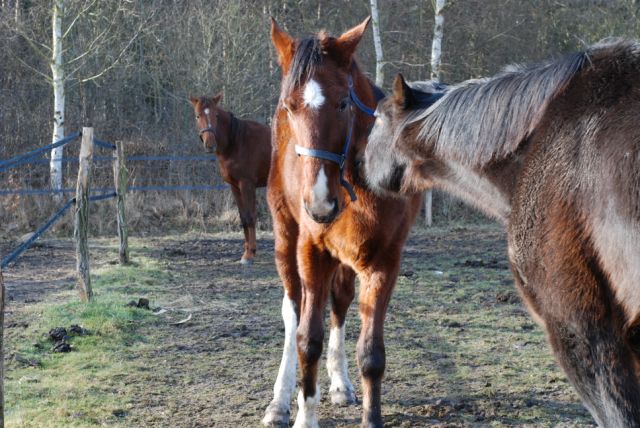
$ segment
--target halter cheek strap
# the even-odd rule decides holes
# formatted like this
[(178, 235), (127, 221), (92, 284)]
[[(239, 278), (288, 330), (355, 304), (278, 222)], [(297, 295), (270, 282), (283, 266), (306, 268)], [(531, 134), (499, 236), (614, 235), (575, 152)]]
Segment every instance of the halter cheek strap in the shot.
[[(352, 119), (349, 123), (346, 140), (341, 153), (337, 154), (332, 152), (322, 150), (306, 148), (295, 144), (295, 152), (300, 156), (307, 156), (321, 159), (338, 164), (340, 173), (340, 184), (346, 189), (352, 202), (357, 200), (354, 189), (350, 183), (344, 179), (344, 167), (351, 143), (353, 130), (356, 115), (352, 115)], [(374, 116), (375, 110), (368, 107), (360, 100), (355, 92), (353, 84), (352, 76), (348, 74), (348, 86), (350, 102), (356, 105), (361, 111), (370, 116)]]
[[(231, 112), (228, 112), (230, 120), (228, 145), (233, 145), (238, 128), (239, 125), (238, 120)], [(217, 129), (210, 125), (208, 120), (208, 127), (203, 128), (198, 131), (200, 136), (207, 132), (211, 132), (218, 142), (219, 139)]]

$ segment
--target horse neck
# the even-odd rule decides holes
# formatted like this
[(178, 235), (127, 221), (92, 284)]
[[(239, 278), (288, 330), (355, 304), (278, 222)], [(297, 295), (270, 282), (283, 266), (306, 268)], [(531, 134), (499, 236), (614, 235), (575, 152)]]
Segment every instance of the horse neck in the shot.
[(218, 140), (218, 152), (223, 153), (231, 149), (233, 145), (233, 125), (234, 117), (231, 113), (221, 109), (219, 109), (218, 122), (218, 132), (216, 136)]
[(442, 173), (433, 178), (437, 186), (456, 195), (468, 203), (475, 206), (486, 214), (506, 224), (511, 211), (511, 203), (517, 179), (522, 166), (519, 156), (513, 155), (503, 159), (490, 162), (484, 165), (472, 165), (461, 162), (453, 157), (440, 152), (439, 161), (444, 165)]

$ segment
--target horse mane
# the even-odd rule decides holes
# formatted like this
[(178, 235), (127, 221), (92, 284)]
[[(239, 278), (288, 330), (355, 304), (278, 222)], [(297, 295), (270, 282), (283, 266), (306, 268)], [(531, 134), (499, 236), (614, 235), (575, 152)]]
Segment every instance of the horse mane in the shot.
[[(452, 87), (436, 102), (412, 109), (401, 121), (395, 136), (396, 141), (407, 126), (417, 124), (418, 138), (434, 150), (434, 154), (451, 156), (459, 162), (480, 167), (494, 160), (502, 159), (515, 151), (526, 138), (530, 136), (538, 125), (550, 103), (588, 66), (602, 68), (620, 67), (619, 63), (631, 56), (637, 66), (640, 45), (630, 40), (602, 41), (582, 52), (571, 54), (557, 60), (529, 66), (511, 66), (494, 77), (467, 81)], [(413, 92), (424, 97), (425, 93), (419, 84), (410, 84)]]

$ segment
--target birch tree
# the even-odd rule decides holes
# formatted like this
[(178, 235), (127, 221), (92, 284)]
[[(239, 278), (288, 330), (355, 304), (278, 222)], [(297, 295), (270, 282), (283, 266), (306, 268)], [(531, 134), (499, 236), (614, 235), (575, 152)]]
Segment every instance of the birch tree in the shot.
[[(52, 27), (52, 59), (51, 63), (52, 77), (52, 81), (54, 96), (54, 108), (53, 127), (52, 144), (64, 137), (65, 94), (64, 89), (63, 49), (62, 42), (63, 38), (62, 27), (62, 23), (64, 12), (64, 0), (53, 0)], [(53, 190), (62, 190), (62, 160), (64, 146), (54, 148), (51, 152), (50, 169), (50, 183)]]
[(382, 87), (384, 83), (384, 60), (380, 32), (380, 27), (379, 14), (377, 0), (370, 0), (371, 13), (372, 19), (372, 27), (376, 58), (376, 67), (375, 84), (380, 87)]
[[(51, 18), (51, 36), (50, 43), (43, 41), (41, 35), (35, 26), (16, 25), (13, 31), (22, 38), (38, 57), (45, 59), (50, 66), (51, 74), (39, 69), (37, 58), (22, 59), (23, 55), (16, 56), (16, 60), (25, 67), (46, 80), (52, 87), (54, 101), (52, 143), (64, 138), (65, 128), (65, 95), (70, 86), (79, 85), (89, 82), (97, 82), (122, 62), (124, 55), (141, 32), (154, 17), (153, 13), (138, 19), (131, 10), (134, 7), (124, 0), (109, 2), (99, 2), (99, 0), (51, 0), (46, 8)], [(53, 148), (49, 164), (50, 174), (50, 185), (53, 190), (60, 190), (63, 186), (62, 168), (63, 147)], [(138, 23), (135, 28), (123, 30), (117, 24), (132, 16)], [(17, 8), (20, 1), (15, 0)], [(37, 6), (32, 6), (35, 12)]]
[[(446, 0), (436, 0), (433, 4), (434, 8), (435, 21), (434, 26), (434, 33), (432, 42), (431, 63), (431, 80), (440, 81), (440, 72), (444, 21), (443, 10), (445, 6)], [(425, 194), (425, 225), (430, 227), (432, 224), (432, 210), (433, 192), (430, 188)]]

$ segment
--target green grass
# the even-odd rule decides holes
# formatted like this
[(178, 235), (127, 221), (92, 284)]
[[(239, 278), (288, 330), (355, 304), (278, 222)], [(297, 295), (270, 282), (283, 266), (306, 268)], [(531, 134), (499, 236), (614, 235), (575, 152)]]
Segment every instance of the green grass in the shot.
[[(138, 363), (132, 358), (133, 352), (148, 346), (149, 339), (139, 334), (140, 327), (158, 322), (149, 311), (125, 306), (132, 296), (149, 297), (157, 286), (170, 280), (170, 276), (157, 261), (137, 256), (135, 264), (123, 267), (116, 265), (96, 269), (92, 272), (93, 302), (81, 303), (74, 291), (66, 291), (53, 296), (56, 303), (48, 302), (28, 306), (20, 316), (30, 321), (29, 329), (14, 341), (10, 333), (7, 341), (20, 344), (13, 350), (20, 358), (9, 361), (5, 381), (6, 425), (10, 427), (87, 426), (121, 426), (121, 418), (126, 415), (131, 398), (129, 376), (137, 371)], [(89, 330), (89, 335), (71, 337), (69, 341), (74, 350), (69, 353), (51, 353), (52, 344), (46, 336), (51, 328), (60, 326), (68, 329), (71, 324), (77, 324)], [(35, 367), (23, 362), (31, 361)]]

